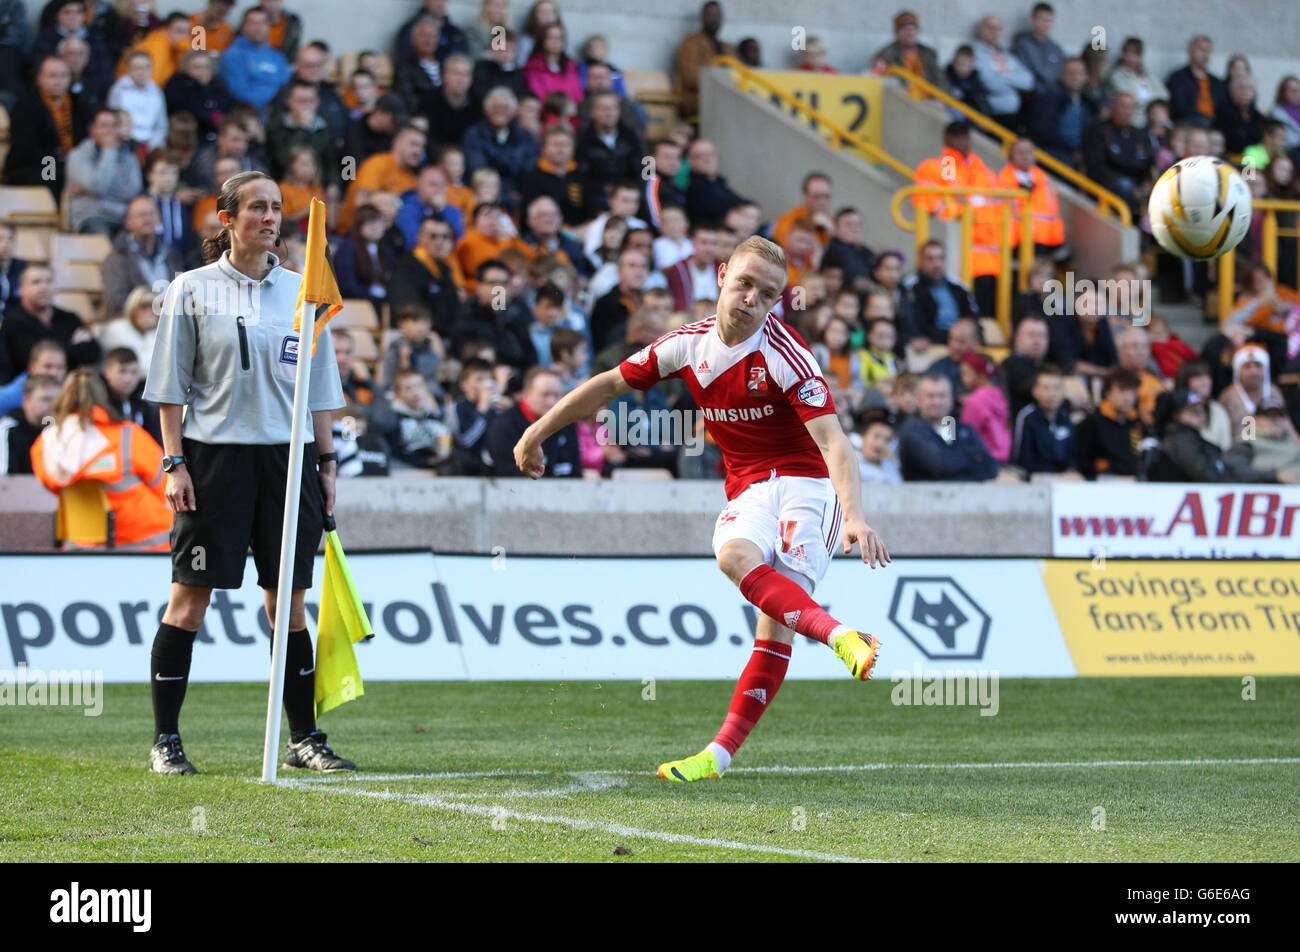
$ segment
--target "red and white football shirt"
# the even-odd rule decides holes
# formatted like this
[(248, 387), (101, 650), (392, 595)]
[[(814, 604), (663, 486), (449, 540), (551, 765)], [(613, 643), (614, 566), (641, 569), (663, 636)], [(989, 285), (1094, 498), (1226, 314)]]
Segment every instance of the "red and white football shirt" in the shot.
[(728, 348), (718, 334), (715, 315), (670, 332), (625, 360), (619, 367), (626, 382), (635, 389), (646, 390), (661, 380), (677, 377), (683, 379), (704, 417), (706, 427), (721, 449), (728, 472), (725, 489), (728, 500), (733, 499), (752, 483), (777, 476), (828, 477), (824, 457), (804, 425), (808, 419), (836, 412), (828, 387), (814, 357), (797, 333), (769, 313), (760, 328), (748, 339)]

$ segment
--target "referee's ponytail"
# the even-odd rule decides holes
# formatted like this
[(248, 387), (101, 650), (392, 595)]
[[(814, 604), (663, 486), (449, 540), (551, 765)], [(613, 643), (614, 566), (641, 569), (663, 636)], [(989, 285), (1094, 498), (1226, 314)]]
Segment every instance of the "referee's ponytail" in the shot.
[[(254, 170), (237, 173), (226, 180), (218, 197), (217, 211), (226, 211), (233, 220), (238, 214), (243, 186), (249, 182), (260, 179), (274, 180), (271, 176), (259, 171)], [(230, 229), (224, 225), (215, 235), (203, 241), (202, 250), (205, 263), (216, 261), (224, 253), (231, 249)]]

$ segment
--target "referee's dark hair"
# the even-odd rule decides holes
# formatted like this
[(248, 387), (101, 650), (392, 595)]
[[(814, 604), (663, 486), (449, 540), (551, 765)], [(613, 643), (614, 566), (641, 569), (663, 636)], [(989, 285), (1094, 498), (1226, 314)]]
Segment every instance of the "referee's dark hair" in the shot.
[[(270, 175), (256, 170), (239, 172), (228, 179), (222, 187), (217, 203), (217, 210), (226, 212), (233, 218), (238, 214), (243, 186), (252, 181), (263, 179), (275, 181)], [(225, 252), (230, 250), (231, 244), (229, 229), (223, 226), (216, 234), (203, 242), (203, 252), (205, 263), (216, 261)]]

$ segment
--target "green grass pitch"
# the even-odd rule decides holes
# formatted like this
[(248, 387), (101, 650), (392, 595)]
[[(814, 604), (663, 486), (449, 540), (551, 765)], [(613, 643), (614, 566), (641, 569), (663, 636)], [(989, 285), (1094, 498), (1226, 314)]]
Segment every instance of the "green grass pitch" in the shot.
[(788, 681), (724, 779), (675, 785), (655, 777), (657, 763), (693, 753), (711, 738), (725, 713), (733, 685), (721, 682), (658, 682), (649, 701), (641, 682), (371, 683), (364, 697), (321, 719), (336, 750), (360, 763), (361, 776), (324, 778), (283, 769), (284, 786), (258, 784), (266, 686), (192, 684), (181, 724), (187, 751), (202, 777), (161, 777), (144, 769), (152, 723), (147, 685), (107, 685), (102, 716), (86, 718), (78, 708), (0, 708), (0, 861), (725, 861), (847, 859), (919, 861), (1286, 861), (1300, 860), (1300, 726), (1300, 678), (1261, 678), (1255, 700), (1243, 700), (1241, 681), (1224, 678), (1002, 680), (998, 715), (984, 718), (976, 707), (895, 707), (889, 682)]

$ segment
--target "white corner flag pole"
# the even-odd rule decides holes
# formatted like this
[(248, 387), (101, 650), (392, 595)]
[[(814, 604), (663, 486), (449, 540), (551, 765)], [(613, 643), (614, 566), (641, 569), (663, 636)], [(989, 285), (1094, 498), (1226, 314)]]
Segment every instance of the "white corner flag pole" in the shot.
[(316, 310), (315, 303), (305, 301), (300, 310), (300, 331), (290, 442), (279, 573), (273, 635), (272, 657), (262, 771), (262, 782), (275, 783), (277, 776), (282, 701), (286, 662), (288, 629), (292, 600), (292, 584), (297, 538), (297, 530), (304, 452), (304, 423), (308, 401), (311, 356)]

